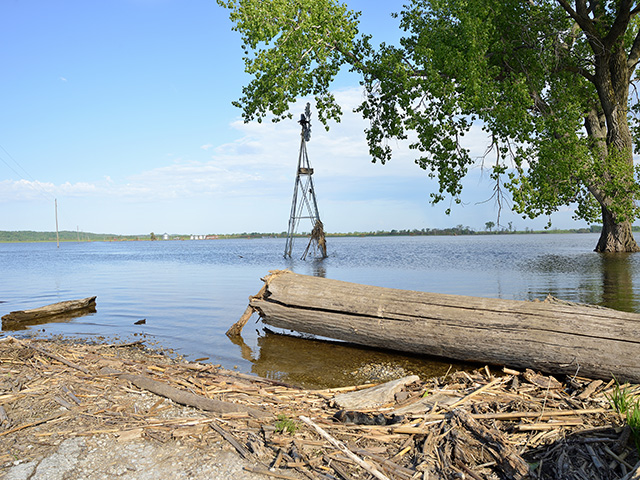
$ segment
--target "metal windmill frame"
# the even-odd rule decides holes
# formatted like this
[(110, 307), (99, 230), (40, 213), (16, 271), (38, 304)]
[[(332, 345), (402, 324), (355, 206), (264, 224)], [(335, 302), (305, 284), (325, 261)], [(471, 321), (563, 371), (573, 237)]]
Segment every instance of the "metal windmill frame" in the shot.
[(320, 219), (313, 180), (314, 171), (310, 164), (306, 145), (311, 135), (311, 122), (310, 103), (306, 104), (305, 113), (301, 114), (299, 122), (301, 126), (301, 140), (290, 216), (284, 254), (285, 257), (291, 257), (296, 232), (301, 219), (310, 219), (312, 228), (310, 240), (301, 259), (305, 259), (311, 248), (315, 251), (319, 250), (323, 259), (327, 256), (323, 225)]

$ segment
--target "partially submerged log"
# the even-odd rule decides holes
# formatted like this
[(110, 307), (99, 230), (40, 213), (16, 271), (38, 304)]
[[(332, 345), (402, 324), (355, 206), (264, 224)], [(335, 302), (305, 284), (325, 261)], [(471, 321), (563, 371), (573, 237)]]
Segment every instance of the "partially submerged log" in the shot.
[(259, 314), (263, 322), (276, 327), (375, 347), (460, 360), (523, 368), (531, 368), (557, 374), (579, 375), (608, 379), (613, 375), (620, 380), (640, 382), (640, 315), (603, 308), (560, 302), (534, 302), (472, 297), (390, 289), (297, 274), (287, 271), (276, 271), (266, 277), (264, 292), (250, 298), (250, 307)]
[(85, 315), (96, 311), (96, 296), (86, 298), (60, 302), (29, 310), (13, 311), (1, 317), (3, 330), (14, 330), (24, 326), (45, 323), (52, 321), (61, 321), (68, 320), (75, 317)]

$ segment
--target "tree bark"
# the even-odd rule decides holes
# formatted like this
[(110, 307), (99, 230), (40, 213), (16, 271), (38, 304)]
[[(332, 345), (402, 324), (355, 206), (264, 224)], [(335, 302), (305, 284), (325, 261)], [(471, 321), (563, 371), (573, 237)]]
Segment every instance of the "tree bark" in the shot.
[(597, 252), (639, 252), (640, 248), (637, 243), (633, 235), (631, 223), (629, 221), (623, 222), (617, 222), (611, 212), (603, 206), (602, 208), (603, 226), (601, 234), (595, 250)]
[[(631, 223), (635, 217), (633, 213), (635, 200), (634, 183), (633, 141), (628, 121), (628, 108), (629, 90), (638, 55), (637, 39), (629, 53), (626, 49), (622, 39), (632, 19), (631, 2), (620, 2), (615, 20), (611, 25), (606, 25), (606, 21), (594, 14), (583, 0), (575, 2), (575, 11), (566, 0), (557, 1), (577, 23), (587, 36), (593, 54), (594, 74), (585, 76), (596, 88), (601, 110), (588, 112), (585, 118), (585, 124), (588, 135), (594, 142), (596, 156), (601, 164), (600, 173), (587, 181), (589, 189), (601, 206), (603, 227), (595, 252), (636, 252), (640, 250), (632, 234)], [(626, 186), (615, 192), (608, 188), (613, 181), (621, 181)], [(615, 214), (609, 207), (615, 204), (622, 207), (623, 214)], [(629, 177), (621, 178), (625, 173), (628, 166)], [(620, 155), (625, 168), (620, 169)]]

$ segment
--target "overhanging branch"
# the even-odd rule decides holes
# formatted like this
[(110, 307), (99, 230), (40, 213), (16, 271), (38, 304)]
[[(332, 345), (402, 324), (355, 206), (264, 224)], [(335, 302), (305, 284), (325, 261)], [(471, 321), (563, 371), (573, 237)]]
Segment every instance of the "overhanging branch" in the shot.
[(630, 71), (629, 74), (631, 78), (631, 76), (640, 59), (640, 33), (639, 31), (635, 38), (630, 51), (627, 61), (628, 67)]

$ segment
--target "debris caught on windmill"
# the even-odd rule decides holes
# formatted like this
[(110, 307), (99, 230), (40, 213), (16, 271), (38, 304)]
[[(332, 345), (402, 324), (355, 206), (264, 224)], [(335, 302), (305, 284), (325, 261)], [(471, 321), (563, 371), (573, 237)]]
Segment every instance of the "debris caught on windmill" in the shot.
[(309, 162), (306, 145), (311, 135), (311, 119), (310, 104), (308, 103), (299, 121), (301, 128), (301, 141), (293, 196), (284, 256), (291, 257), (294, 240), (301, 219), (310, 219), (312, 229), (308, 244), (302, 257), (303, 261), (311, 250), (320, 254), (322, 258), (327, 257), (326, 242), (323, 224), (320, 219), (312, 176), (314, 171)]
[(319, 252), (323, 258), (327, 257), (326, 246), (326, 241), (322, 222), (318, 219), (313, 229), (307, 246), (302, 257), (302, 260), (305, 260), (311, 248), (313, 248), (314, 252), (320, 251)]

